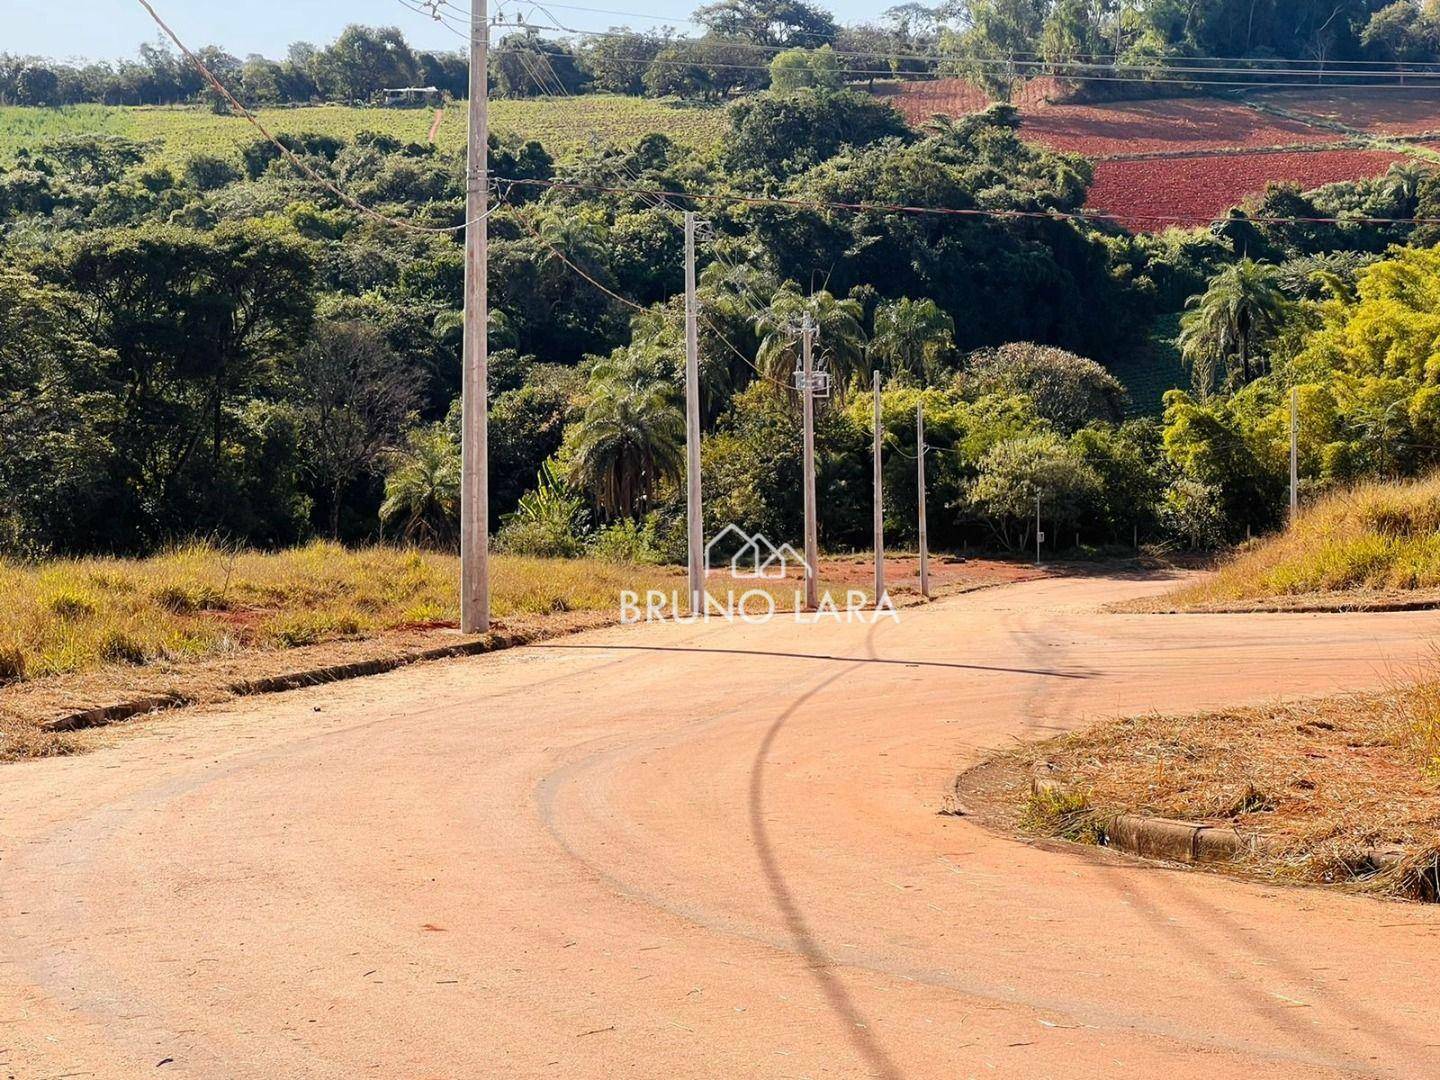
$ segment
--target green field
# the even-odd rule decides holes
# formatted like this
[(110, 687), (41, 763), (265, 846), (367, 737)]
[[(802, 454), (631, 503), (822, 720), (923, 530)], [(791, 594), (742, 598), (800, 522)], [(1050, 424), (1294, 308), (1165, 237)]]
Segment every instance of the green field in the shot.
[[(723, 109), (687, 106), (665, 101), (604, 95), (588, 95), (565, 99), (497, 100), (491, 104), (492, 130), (540, 140), (556, 157), (591, 140), (627, 142), (650, 132), (661, 132), (688, 146), (709, 147), (720, 138), (724, 125)], [(179, 164), (198, 152), (226, 154), (259, 136), (242, 118), (217, 115), (203, 108), (123, 107), (83, 105), (61, 108), (0, 107), (0, 161), (12, 160), (16, 151), (68, 133), (106, 133), (156, 143), (156, 159)], [(434, 115), (430, 110), (316, 106), (262, 110), (259, 118), (275, 133), (319, 132), (349, 139), (361, 131), (375, 131), (407, 141), (425, 142)], [(445, 150), (458, 149), (465, 143), (466, 103), (450, 103), (436, 141)]]

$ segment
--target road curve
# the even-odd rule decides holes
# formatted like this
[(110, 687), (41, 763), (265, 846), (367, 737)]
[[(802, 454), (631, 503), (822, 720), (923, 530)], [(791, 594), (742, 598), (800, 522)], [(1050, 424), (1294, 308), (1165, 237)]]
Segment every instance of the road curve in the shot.
[(1164, 588), (1162, 579), (1069, 577), (1015, 584), (941, 602), (875, 625), (654, 626), (606, 630), (537, 647), (165, 717), (93, 755), (0, 767), (0, 1077), (859, 1077), (1274, 1077), (1435, 1075), (1440, 916), (1435, 909), (1251, 884), (1008, 840), (938, 811), (955, 773), (989, 748), (1122, 712), (1200, 707), (1379, 685), (1428, 652), (1433, 614), (1178, 617), (1099, 614), (1099, 603)]

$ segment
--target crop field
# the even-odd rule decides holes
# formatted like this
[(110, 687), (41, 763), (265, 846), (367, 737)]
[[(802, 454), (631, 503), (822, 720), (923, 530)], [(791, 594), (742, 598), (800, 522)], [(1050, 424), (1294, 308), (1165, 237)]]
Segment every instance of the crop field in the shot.
[(1344, 137), (1340, 133), (1265, 114), (1240, 104), (1208, 98), (1174, 98), (1098, 105), (1046, 104), (1024, 110), (1021, 132), (1024, 139), (1058, 150), (1073, 152), (1097, 159), (1123, 154), (1210, 150), (1316, 144), (1338, 141)]
[(892, 83), (876, 87), (876, 94), (884, 98), (904, 115), (909, 123), (917, 126), (936, 115), (959, 116), (982, 110), (990, 104), (990, 98), (985, 92), (964, 79), (952, 78), (927, 81)]
[(1411, 89), (1325, 89), (1269, 92), (1259, 96), (1258, 100), (1290, 112), (1344, 125), (1349, 128), (1380, 135), (1416, 135), (1440, 132), (1440, 84)]
[(1200, 155), (1097, 162), (1087, 208), (1114, 215), (1120, 225), (1136, 231), (1157, 231), (1173, 225), (1182, 227), (1206, 224), (1250, 194), (1262, 192), (1270, 181), (1290, 181), (1308, 189), (1335, 182), (1379, 175), (1406, 156), (1389, 150), (1324, 150), (1305, 152), (1274, 152), (1227, 155)]
[[(230, 154), (259, 136), (246, 121), (196, 108), (113, 107), (86, 105), (54, 109), (0, 106), (0, 161), (12, 159), (16, 151), (62, 135), (96, 132), (156, 143), (156, 159), (178, 164), (197, 153)], [(491, 120), (493, 130), (539, 140), (557, 156), (595, 139), (622, 142), (659, 131), (682, 143), (705, 148), (718, 141), (724, 127), (723, 109), (692, 107), (648, 99), (600, 95), (587, 95), (569, 99), (499, 100), (492, 103)], [(260, 111), (260, 119), (277, 134), (315, 132), (350, 138), (363, 131), (374, 131), (406, 141), (425, 142), (435, 115), (430, 110), (316, 106)], [(466, 103), (451, 102), (436, 135), (441, 150), (459, 150), (465, 143)]]

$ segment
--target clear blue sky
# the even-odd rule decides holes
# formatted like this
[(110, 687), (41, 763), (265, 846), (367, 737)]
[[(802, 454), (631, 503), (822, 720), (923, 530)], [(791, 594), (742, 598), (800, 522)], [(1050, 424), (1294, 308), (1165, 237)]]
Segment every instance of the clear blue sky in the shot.
[[(433, 48), (456, 48), (463, 41), (394, 0), (151, 0), (187, 44), (216, 44), (241, 57), (256, 51), (278, 58), (292, 41), (305, 40), (321, 44), (333, 38), (348, 23), (401, 26), (413, 44)], [(133, 56), (140, 43), (156, 38), (155, 27), (136, 0), (0, 0), (0, 51), (65, 58), (76, 57), (104, 59)], [(702, 0), (569, 0), (575, 5), (685, 18)], [(598, 29), (626, 23), (637, 28), (661, 25), (651, 20), (555, 9), (556, 18), (584, 29)], [(897, 0), (835, 0), (827, 5), (842, 22), (862, 21), (893, 5)], [(467, 0), (450, 0), (464, 9)]]

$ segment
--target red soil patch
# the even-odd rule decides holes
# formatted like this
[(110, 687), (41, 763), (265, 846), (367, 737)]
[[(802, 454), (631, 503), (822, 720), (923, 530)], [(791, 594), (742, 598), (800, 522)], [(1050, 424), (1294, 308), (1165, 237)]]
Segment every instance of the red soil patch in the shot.
[(992, 102), (989, 95), (964, 79), (954, 78), (929, 81), (907, 82), (878, 86), (875, 91), (877, 95), (885, 98), (904, 115), (908, 123), (915, 125), (923, 123), (935, 115), (960, 116), (983, 110)]
[(1343, 124), (1349, 127), (1377, 134), (1406, 135), (1440, 132), (1440, 98), (1434, 85), (1411, 89), (1324, 89), (1274, 92), (1263, 95), (1264, 101), (1285, 110)]
[(1332, 142), (1342, 138), (1341, 134), (1270, 116), (1241, 105), (1204, 98), (1176, 98), (1094, 105), (1059, 104), (1038, 106), (1023, 113), (1022, 138), (1054, 149), (1079, 153), (1092, 157), (1172, 151), (1178, 152), (1246, 147), (1259, 147)]
[(1157, 158), (1132, 161), (1098, 161), (1087, 207), (1094, 210), (1114, 215), (1120, 225), (1136, 231), (1157, 231), (1171, 225), (1190, 226), (1208, 223), (1251, 194), (1262, 192), (1270, 181), (1292, 181), (1306, 190), (1330, 183), (1379, 175), (1404, 155), (1386, 151), (1329, 150), (1312, 152), (1287, 152)]

